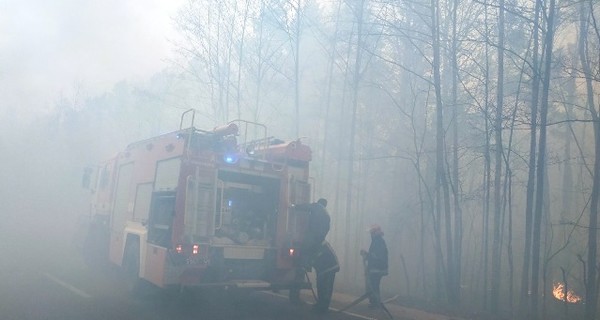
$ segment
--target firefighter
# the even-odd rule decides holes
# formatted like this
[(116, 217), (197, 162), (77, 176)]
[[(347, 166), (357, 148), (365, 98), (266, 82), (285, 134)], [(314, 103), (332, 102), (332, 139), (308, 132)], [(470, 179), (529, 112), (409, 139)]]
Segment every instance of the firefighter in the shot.
[(379, 225), (372, 225), (368, 230), (371, 237), (371, 243), (368, 251), (361, 250), (361, 256), (362, 256), (366, 266), (365, 274), (366, 280), (366, 289), (369, 296), (369, 308), (377, 308), (381, 306), (380, 289), (380, 284), (382, 277), (388, 274), (388, 251), (385, 240), (383, 238), (384, 233)]
[(340, 270), (338, 259), (331, 245), (326, 241), (324, 241), (318, 250), (314, 259), (313, 266), (316, 272), (317, 300), (312, 310), (317, 313), (326, 313), (329, 309), (334, 288), (334, 282), (336, 273)]
[(323, 313), (328, 311), (333, 291), (335, 275), (339, 270), (339, 264), (335, 252), (329, 243), (325, 239), (330, 229), (330, 217), (326, 209), (327, 203), (326, 199), (321, 198), (316, 203), (292, 205), (292, 208), (302, 211), (305, 211), (309, 213), (306, 235), (305, 233), (302, 249), (302, 265), (307, 271), (314, 266), (317, 276), (317, 301), (313, 308), (316, 313)]
[(308, 204), (293, 204), (292, 208), (302, 212), (303, 211), (308, 213), (308, 220), (305, 234), (303, 238), (303, 244), (301, 250), (303, 259), (302, 260), (302, 266), (310, 269), (312, 261), (316, 255), (319, 248), (323, 243), (330, 229), (330, 217), (326, 209), (327, 203), (326, 199), (321, 198), (317, 202)]

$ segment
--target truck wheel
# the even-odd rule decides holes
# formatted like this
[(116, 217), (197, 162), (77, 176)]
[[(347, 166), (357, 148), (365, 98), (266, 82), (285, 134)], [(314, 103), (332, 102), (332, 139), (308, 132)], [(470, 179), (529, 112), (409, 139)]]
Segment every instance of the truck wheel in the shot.
[(128, 243), (125, 249), (124, 259), (123, 264), (123, 271), (128, 290), (135, 296), (139, 296), (141, 292), (140, 291), (140, 286), (139, 269), (140, 263), (139, 244), (135, 242), (131, 243)]
[(288, 297), (290, 302), (297, 305), (300, 304), (302, 304), (302, 300), (300, 298), (300, 288), (296, 287), (293, 287), (289, 289), (289, 293)]
[(88, 228), (81, 248), (85, 263), (90, 267), (95, 268), (105, 267), (108, 266), (108, 244), (110, 241), (108, 229), (103, 224), (96, 222), (92, 222)]
[(252, 292), (253, 291), (249, 289), (231, 288), (231, 289), (224, 291), (226, 292), (226, 296), (228, 300), (235, 304), (241, 303), (248, 300), (248, 299)]
[(295, 270), (294, 283), (290, 288), (288, 297), (290, 302), (293, 304), (302, 304), (302, 301), (300, 297), (301, 284), (304, 280), (305, 274), (305, 272), (303, 268), (296, 268)]

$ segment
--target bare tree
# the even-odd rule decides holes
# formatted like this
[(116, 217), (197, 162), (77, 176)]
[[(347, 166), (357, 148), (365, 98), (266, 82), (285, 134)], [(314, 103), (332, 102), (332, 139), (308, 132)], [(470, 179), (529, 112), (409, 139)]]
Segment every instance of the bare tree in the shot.
[(544, 39), (544, 75), (542, 81), (542, 92), (540, 112), (540, 133), (537, 165), (536, 170), (536, 188), (535, 207), (533, 223), (532, 260), (532, 279), (531, 283), (532, 291), (532, 307), (534, 318), (538, 317), (539, 292), (540, 256), (541, 248), (542, 218), (544, 194), (545, 185), (544, 181), (546, 166), (546, 146), (547, 138), (546, 129), (549, 102), (550, 78), (553, 48), (554, 34), (555, 0), (551, 0), (548, 7), (548, 17), (546, 25), (546, 31)]
[(594, 13), (593, 1), (581, 1), (580, 6), (579, 52), (579, 56), (585, 81), (586, 95), (586, 107), (592, 117), (593, 122), (594, 142), (594, 149), (595, 159), (593, 173), (593, 181), (590, 208), (588, 239), (587, 270), (585, 287), (587, 300), (585, 311), (585, 318), (591, 320), (596, 318), (598, 301), (597, 272), (597, 240), (598, 218), (598, 206), (600, 194), (600, 158), (600, 117), (596, 108), (594, 100), (593, 75), (590, 65), (588, 46), (588, 33), (591, 27), (600, 42), (600, 30), (598, 27)]
[[(350, 115), (349, 138), (348, 163), (346, 175), (347, 181), (346, 200), (345, 209), (348, 215), (353, 216), (353, 205), (355, 200), (353, 194), (354, 190), (354, 173), (355, 145), (357, 122), (359, 99), (359, 88), (361, 83), (363, 64), (363, 45), (364, 37), (363, 32), (365, 4), (366, 0), (360, 0), (352, 7), (355, 17), (357, 30), (356, 35), (356, 44), (354, 60), (351, 66), (352, 70), (351, 85), (352, 90), (351, 95), (351, 110)], [(349, 254), (352, 251), (353, 243), (347, 240), (345, 253)], [(346, 231), (352, 230), (352, 219), (346, 219)]]
[(307, 5), (306, 1), (298, 0), (271, 1), (272, 10), (274, 14), (274, 21), (277, 23), (279, 28), (287, 34), (291, 52), (293, 59), (293, 70), (290, 76), (292, 80), (294, 88), (294, 117), (293, 125), (295, 136), (300, 137), (300, 110), (301, 86), (300, 71), (301, 59), (300, 55), (302, 51), (301, 48), (301, 42), (303, 27), (304, 13), (304, 9)]
[(440, 5), (438, 0), (431, 0), (430, 8), (431, 12), (432, 63), (433, 79), (433, 84), (435, 92), (436, 106), (436, 202), (435, 210), (439, 221), (444, 220), (445, 224), (447, 269), (443, 271), (448, 298), (451, 294), (452, 282), (455, 275), (454, 264), (453, 260), (454, 256), (451, 222), (451, 216), (449, 186), (446, 168), (445, 147), (445, 133), (443, 111), (444, 107), (442, 97), (441, 79), (440, 70), (441, 57), (440, 50)]
[(458, 45), (459, 41), (457, 31), (457, 12), (460, 4), (460, 0), (450, 1), (451, 31), (451, 39), (449, 59), (450, 60), (451, 86), (452, 120), (452, 184), (454, 212), (454, 219), (453, 224), (455, 228), (453, 238), (453, 255), (451, 263), (454, 271), (449, 292), (449, 300), (452, 304), (456, 305), (460, 304), (461, 298), (461, 294), (460, 287), (462, 275), (462, 230), (462, 210), (460, 185), (459, 158), (459, 137), (458, 130), (462, 115), (458, 101), (458, 86), (459, 82), (458, 71)]
[(502, 163), (503, 145), (502, 141), (504, 97), (504, 17), (504, 0), (499, 0), (498, 7), (499, 12), (498, 17), (498, 49), (497, 57), (498, 61), (496, 111), (494, 126), (495, 138), (495, 150), (494, 205), (494, 214), (492, 256), (491, 293), (491, 310), (494, 314), (498, 312), (499, 294), (500, 289), (501, 249), (500, 237), (501, 229), (502, 201)]
[(530, 138), (529, 161), (529, 167), (526, 191), (525, 228), (525, 233), (524, 235), (525, 241), (521, 279), (520, 304), (521, 314), (526, 314), (529, 310), (529, 298), (531, 267), (531, 257), (532, 253), (531, 249), (533, 224), (533, 211), (536, 169), (535, 171), (537, 140), (538, 96), (539, 92), (540, 75), (538, 62), (539, 52), (539, 20), (541, 8), (541, 2), (536, 0), (535, 4), (533, 26), (533, 36), (532, 61), (531, 66), (532, 70), (531, 109)]

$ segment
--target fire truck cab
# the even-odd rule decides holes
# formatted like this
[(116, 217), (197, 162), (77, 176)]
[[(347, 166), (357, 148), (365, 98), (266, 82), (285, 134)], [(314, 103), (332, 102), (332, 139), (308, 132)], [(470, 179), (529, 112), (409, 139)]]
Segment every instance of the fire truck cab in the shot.
[[(265, 126), (254, 123), (238, 120), (207, 131), (192, 126), (176, 131), (133, 143), (113, 158), (98, 166), (91, 207), (92, 223), (83, 250), (97, 257), (105, 256), (111, 263), (121, 267), (133, 282), (146, 281), (162, 288), (175, 287), (206, 287), (245, 288), (263, 290), (296, 290), (310, 287), (300, 270), (298, 256), (306, 223), (306, 215), (290, 209), (291, 204), (310, 202), (309, 165), (312, 150), (299, 140), (287, 142), (267, 137)], [(264, 130), (264, 138), (246, 141), (246, 132)]]

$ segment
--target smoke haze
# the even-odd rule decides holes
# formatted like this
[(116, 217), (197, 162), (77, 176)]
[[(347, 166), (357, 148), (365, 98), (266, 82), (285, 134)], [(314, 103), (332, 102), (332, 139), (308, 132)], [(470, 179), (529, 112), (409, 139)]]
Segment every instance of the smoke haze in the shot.
[[(147, 78), (168, 66), (173, 53), (171, 42), (176, 36), (171, 17), (175, 15), (183, 0), (80, 1), (74, 0), (1, 0), (0, 5), (0, 182), (0, 252), (5, 258), (0, 271), (1, 276), (15, 277), (11, 270), (22, 270), (24, 266), (47, 266), (74, 252), (61, 250), (72, 243), (78, 216), (87, 214), (89, 191), (82, 189), (80, 184), (86, 150), (66, 139), (78, 134), (76, 130), (60, 132), (61, 119), (50, 116), (61, 97), (72, 97), (81, 94), (87, 96), (97, 95), (110, 89), (118, 82)], [(45, 271), (45, 267), (34, 267), (40, 272)], [(89, 141), (90, 149), (97, 146)]]
[(170, 41), (176, 36), (171, 19), (183, 1), (136, 0), (128, 1), (107, 0), (97, 1), (57, 0), (53, 1), (33, 0), (5, 0), (0, 3), (0, 102), (0, 112), (9, 112), (12, 117), (28, 117), (51, 108), (59, 93), (68, 96), (73, 95), (75, 90), (85, 90), (93, 93), (106, 90), (121, 79), (134, 79), (147, 77), (165, 67), (172, 54)]

